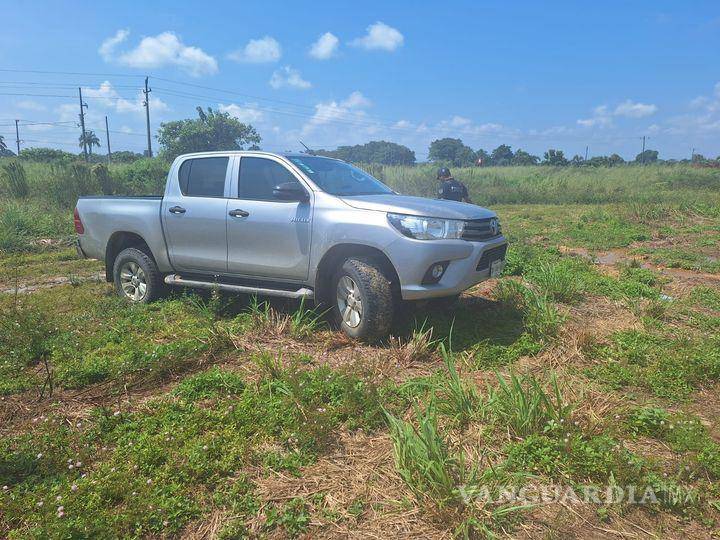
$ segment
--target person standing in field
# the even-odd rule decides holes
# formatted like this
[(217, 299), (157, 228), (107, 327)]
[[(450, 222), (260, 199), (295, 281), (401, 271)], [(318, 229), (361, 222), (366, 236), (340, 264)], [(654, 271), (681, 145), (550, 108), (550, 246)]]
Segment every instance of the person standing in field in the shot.
[(446, 166), (438, 170), (437, 177), (441, 184), (438, 193), (440, 199), (471, 203), (467, 188), (463, 183), (454, 179), (450, 171)]

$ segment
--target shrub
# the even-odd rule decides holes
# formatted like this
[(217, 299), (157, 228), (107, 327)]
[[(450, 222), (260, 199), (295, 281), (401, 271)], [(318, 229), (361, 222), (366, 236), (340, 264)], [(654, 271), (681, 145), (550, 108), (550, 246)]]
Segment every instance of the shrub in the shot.
[(80, 162), (76, 162), (68, 164), (51, 164), (50, 176), (46, 183), (48, 195), (51, 200), (56, 201), (62, 206), (66, 208), (73, 208), (79, 196), (97, 194), (101, 191), (98, 179), (94, 176), (90, 165)]
[(105, 164), (97, 164), (92, 167), (92, 172), (95, 182), (100, 188), (103, 195), (114, 195), (114, 182), (108, 168)]
[(116, 186), (116, 193), (124, 195), (159, 195), (163, 193), (169, 168), (169, 164), (165, 161), (159, 158), (138, 160), (115, 170), (114, 179)]

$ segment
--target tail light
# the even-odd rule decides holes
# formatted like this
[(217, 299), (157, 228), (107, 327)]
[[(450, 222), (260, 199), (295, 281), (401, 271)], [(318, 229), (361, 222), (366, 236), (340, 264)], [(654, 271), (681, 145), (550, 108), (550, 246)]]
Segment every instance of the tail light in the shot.
[(77, 207), (74, 210), (74, 223), (75, 231), (79, 234), (84, 234), (84, 227), (79, 214)]

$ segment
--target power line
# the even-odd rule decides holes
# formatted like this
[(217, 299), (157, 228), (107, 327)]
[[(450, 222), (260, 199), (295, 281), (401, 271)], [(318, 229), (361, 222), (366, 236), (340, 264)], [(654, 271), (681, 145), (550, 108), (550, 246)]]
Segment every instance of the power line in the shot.
[[(0, 92), (0, 95), (12, 96), (31, 97), (38, 97), (61, 98), (72, 98), (76, 97), (71, 95), (49, 94), (18, 93)], [(121, 100), (130, 101), (134, 100), (136, 96), (131, 97), (119, 96), (86, 96), (85, 99), (113, 100)]]
[(0, 68), (0, 72), (23, 73), (45, 74), (64, 75), (71, 75), (75, 76), (79, 75), (84, 76), (116, 77), (141, 78), (145, 75), (129, 74), (105, 73), (79, 72), (58, 71), (42, 70), (27, 70), (4, 68)]

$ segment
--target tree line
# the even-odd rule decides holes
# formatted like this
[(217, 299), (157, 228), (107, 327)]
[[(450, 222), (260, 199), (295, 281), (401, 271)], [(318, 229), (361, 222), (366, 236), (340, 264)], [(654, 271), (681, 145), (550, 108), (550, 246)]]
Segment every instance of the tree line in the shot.
[[(262, 138), (252, 125), (243, 123), (226, 113), (197, 107), (197, 118), (193, 118), (162, 123), (158, 131), (157, 139), (161, 147), (160, 157), (170, 161), (180, 154), (195, 152), (222, 150), (261, 149)], [(472, 166), (527, 166), (538, 165), (561, 166), (614, 166), (629, 163), (649, 164), (661, 161), (657, 150), (647, 149), (628, 162), (616, 153), (606, 156), (594, 156), (586, 160), (583, 156), (575, 155), (569, 159), (561, 149), (550, 148), (540, 157), (519, 148), (514, 151), (510, 145), (502, 144), (489, 152), (483, 149), (474, 150), (460, 139), (447, 137), (432, 141), (429, 147), (428, 160), (434, 163), (457, 167)], [(355, 163), (372, 163), (388, 165), (412, 165), (417, 162), (415, 152), (402, 144), (381, 140), (362, 144), (341, 146), (333, 150), (318, 149), (309, 151), (313, 154), (332, 157)], [(77, 154), (50, 148), (30, 148), (21, 150), (20, 157), (35, 161), (77, 160)], [(101, 142), (94, 132), (87, 131), (84, 139), (80, 137), (79, 146), (87, 145), (90, 149), (90, 160), (96, 162), (104, 161), (106, 157), (91, 153), (93, 146), (100, 148)], [(131, 162), (141, 158), (143, 154), (126, 151), (116, 151), (111, 155), (114, 162)], [(710, 160), (699, 154), (694, 154), (691, 160), (680, 161), (717, 166), (720, 159)], [(0, 135), (0, 157), (14, 155)]]

